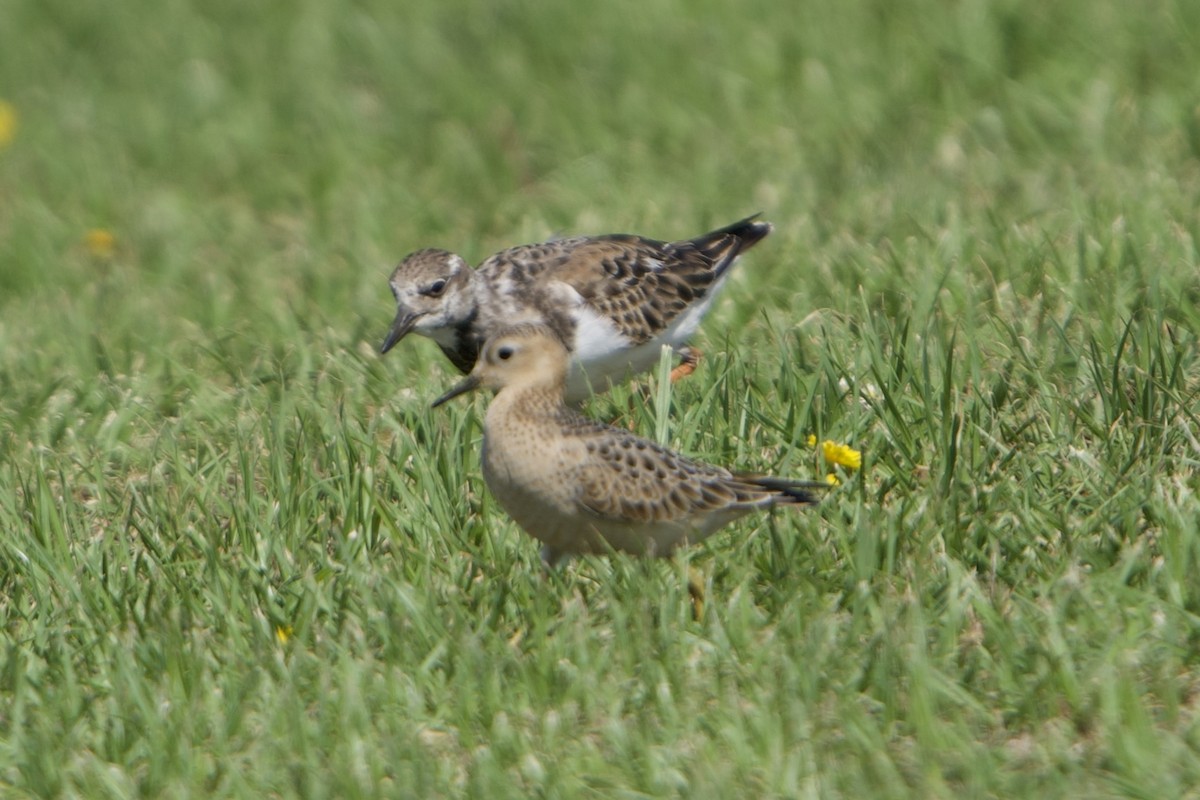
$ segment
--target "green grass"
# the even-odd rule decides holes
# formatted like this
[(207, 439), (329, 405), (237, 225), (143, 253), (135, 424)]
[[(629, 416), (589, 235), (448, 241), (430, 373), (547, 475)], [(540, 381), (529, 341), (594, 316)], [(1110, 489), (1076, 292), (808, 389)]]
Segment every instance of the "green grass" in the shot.
[[(820, 3), (618, 0), (595, 8), (548, 2), (119, 3), (9, 0), (0, 16), (0, 96), (18, 112), (19, 130), (0, 154), (0, 789), (4, 797), (1197, 797), (1200, 774), (1200, 15), (1195, 3), (992, 0)], [(474, 261), (502, 247), (559, 233), (624, 231), (683, 238), (759, 210), (778, 230), (747, 258), (704, 328), (700, 371), (667, 394), (653, 375), (588, 407), (709, 460), (806, 478), (826, 474), (808, 436), (852, 443), (865, 461), (816, 512), (749, 518), (671, 563), (589, 557), (547, 576), (536, 549), (486, 494), (477, 462), (483, 399), (427, 408), (455, 378), (429, 341), (407, 342), (383, 359), (374, 352), (393, 314), (385, 274), (409, 249), (447, 245)], [(705, 616), (693, 620), (686, 585), (689, 565), (708, 582)], [(89, 253), (84, 234), (95, 227), (115, 234), (113, 255)]]

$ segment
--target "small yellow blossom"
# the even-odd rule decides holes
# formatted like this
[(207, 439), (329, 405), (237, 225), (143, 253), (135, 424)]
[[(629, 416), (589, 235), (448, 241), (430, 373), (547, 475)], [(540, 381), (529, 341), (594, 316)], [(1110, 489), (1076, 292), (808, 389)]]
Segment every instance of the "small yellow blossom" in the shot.
[(282, 645), (286, 645), (290, 639), (293, 633), (293, 628), (289, 625), (277, 625), (275, 628), (275, 634), (278, 641)]
[(832, 486), (840, 485), (841, 482), (834, 473), (827, 474), (825, 479), (826, 483)]
[(817, 442), (817, 438), (814, 434), (810, 434), (807, 438), (807, 446), (811, 447), (815, 446)]
[(98, 258), (110, 258), (115, 251), (116, 240), (114, 234), (105, 229), (96, 228), (88, 231), (84, 237), (85, 246), (91, 255)]
[(18, 121), (15, 108), (8, 102), (0, 100), (0, 149), (4, 148), (14, 140), (16, 133)]
[(824, 458), (826, 462), (843, 466), (849, 469), (856, 470), (860, 468), (862, 463), (862, 456), (860, 452), (844, 444), (840, 444), (827, 440), (822, 444)]

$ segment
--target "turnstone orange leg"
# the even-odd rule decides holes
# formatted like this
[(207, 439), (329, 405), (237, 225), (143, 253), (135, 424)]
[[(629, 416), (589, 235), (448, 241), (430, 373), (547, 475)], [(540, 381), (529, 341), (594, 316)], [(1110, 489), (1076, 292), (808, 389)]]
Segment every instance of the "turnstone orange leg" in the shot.
[(702, 355), (702, 351), (693, 347), (686, 347), (681, 353), (681, 362), (670, 372), (669, 377), (672, 383), (676, 382), (692, 374), (697, 367), (700, 359)]

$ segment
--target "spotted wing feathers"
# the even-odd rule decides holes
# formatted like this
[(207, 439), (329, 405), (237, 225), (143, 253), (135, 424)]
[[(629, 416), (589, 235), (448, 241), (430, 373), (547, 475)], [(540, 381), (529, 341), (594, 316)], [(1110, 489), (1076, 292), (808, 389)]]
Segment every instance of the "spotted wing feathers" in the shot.
[(741, 252), (753, 246), (771, 231), (770, 224), (749, 218), (690, 240), (667, 243), (633, 235), (619, 234), (596, 237), (578, 237), (512, 248), (488, 258), (478, 269), (493, 281), (544, 286), (553, 281), (568, 284), (594, 311), (606, 318), (635, 345), (645, 343), (666, 329), (682, 312), (705, 297)]
[(572, 477), (580, 487), (578, 504), (590, 514), (608, 520), (639, 523), (681, 521), (712, 513), (748, 510), (782, 504), (810, 504), (818, 502), (814, 492), (827, 487), (822, 484), (732, 473), (724, 469), (691, 460), (655, 443), (616, 428), (579, 417), (571, 420), (570, 435), (584, 441), (588, 456), (579, 467), (579, 474)]

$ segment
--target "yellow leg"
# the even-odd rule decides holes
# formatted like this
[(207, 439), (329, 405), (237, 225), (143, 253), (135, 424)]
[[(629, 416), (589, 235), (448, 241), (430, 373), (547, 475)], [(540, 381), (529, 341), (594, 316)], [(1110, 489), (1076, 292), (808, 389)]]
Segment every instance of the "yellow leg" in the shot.
[(693, 619), (699, 621), (703, 619), (705, 604), (705, 595), (704, 576), (695, 568), (689, 565), (687, 584), (692, 606)]

